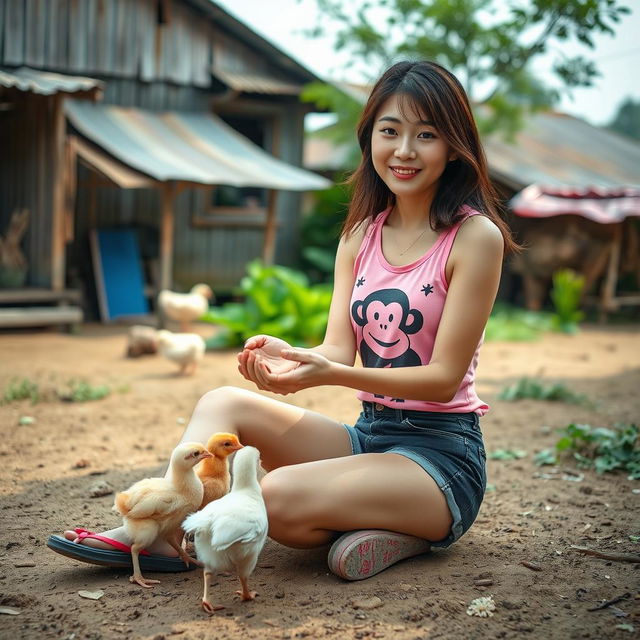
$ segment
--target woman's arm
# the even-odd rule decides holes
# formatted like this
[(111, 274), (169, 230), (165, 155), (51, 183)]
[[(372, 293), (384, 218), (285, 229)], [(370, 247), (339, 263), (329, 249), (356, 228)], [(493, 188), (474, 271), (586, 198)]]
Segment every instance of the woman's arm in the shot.
[[(332, 362), (313, 350), (285, 350), (282, 356), (302, 364), (296, 370), (280, 375), (265, 373), (264, 381), (276, 392), (286, 394), (300, 389), (323, 384), (344, 386), (386, 396), (445, 403), (453, 398), (470, 364), (493, 306), (499, 283), (503, 253), (503, 238), (497, 227), (484, 216), (474, 216), (463, 224), (457, 235), (447, 266), (448, 277), (450, 284), (430, 363), (416, 367), (388, 368), (355, 368), (348, 363)], [(355, 349), (352, 334), (350, 344)]]
[[(363, 236), (363, 231), (358, 230), (347, 238), (341, 238), (337, 252), (334, 270), (334, 284), (326, 332), (323, 343), (309, 350), (331, 361), (352, 366), (355, 360), (355, 339), (350, 322), (350, 301), (354, 280), (353, 267)], [(291, 350), (291, 346), (278, 338), (264, 335), (250, 337), (246, 342), (243, 351), (238, 354), (238, 369), (245, 378), (255, 383), (260, 389), (277, 392), (259, 371), (263, 368), (273, 374), (282, 374), (297, 368), (300, 363), (290, 360), (283, 360), (281, 354), (283, 350)]]

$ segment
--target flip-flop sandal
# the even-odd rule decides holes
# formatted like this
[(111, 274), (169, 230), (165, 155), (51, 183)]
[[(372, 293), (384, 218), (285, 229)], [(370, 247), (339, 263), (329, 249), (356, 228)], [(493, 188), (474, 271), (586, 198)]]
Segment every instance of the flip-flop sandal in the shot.
[[(97, 539), (113, 546), (119, 550), (107, 550), (87, 546), (75, 541), (68, 540), (62, 536), (52, 535), (47, 539), (47, 546), (55, 552), (73, 559), (91, 564), (119, 568), (132, 568), (131, 550), (130, 546), (118, 541), (92, 532), (82, 528), (74, 529), (80, 540), (87, 538)], [(197, 569), (196, 565), (186, 565), (181, 558), (153, 555), (143, 549), (139, 555), (140, 568), (144, 571), (169, 572), (182, 572)]]

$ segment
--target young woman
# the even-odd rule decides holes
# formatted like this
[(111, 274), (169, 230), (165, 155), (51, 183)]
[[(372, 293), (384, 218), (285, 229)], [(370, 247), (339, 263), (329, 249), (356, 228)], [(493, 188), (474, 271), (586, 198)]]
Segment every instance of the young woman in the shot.
[[(431, 546), (447, 546), (459, 539), (476, 518), (486, 486), (485, 457), (479, 419), (489, 408), (475, 393), (474, 379), (483, 332), (497, 292), (504, 252), (516, 248), (497, 208), (478, 134), (465, 92), (453, 74), (433, 62), (401, 62), (388, 69), (374, 86), (357, 130), (363, 160), (352, 178), (354, 193), (336, 257), (335, 285), (324, 343), (312, 349), (296, 349), (274, 336), (252, 336), (238, 356), (239, 372), (259, 389), (284, 395), (318, 385), (338, 385), (356, 389), (363, 409), (354, 427), (244, 389), (218, 388), (200, 398), (182, 440), (205, 442), (213, 430), (237, 433), (242, 443), (257, 447), (268, 472), (261, 482), (269, 517), (269, 536), (287, 546), (305, 548), (332, 543), (328, 566), (338, 575), (350, 581), (365, 578), (406, 557), (428, 551)], [(58, 539), (58, 551), (94, 563), (95, 546), (113, 554), (112, 541), (129, 544), (121, 528), (98, 536), (77, 529)], [(149, 550), (157, 556), (170, 552), (158, 546)], [(353, 366), (358, 352), (363, 366)]]

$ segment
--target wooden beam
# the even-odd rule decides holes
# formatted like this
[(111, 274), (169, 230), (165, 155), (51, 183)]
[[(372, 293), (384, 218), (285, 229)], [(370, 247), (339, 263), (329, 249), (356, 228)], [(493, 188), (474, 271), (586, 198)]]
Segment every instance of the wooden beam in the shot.
[(274, 260), (277, 223), (277, 210), (276, 208), (278, 191), (271, 189), (268, 193), (268, 204), (266, 217), (263, 247), (263, 260), (266, 265), (272, 265)]
[(603, 323), (606, 319), (606, 314), (617, 310), (618, 306), (616, 302), (616, 291), (619, 272), (622, 238), (622, 223), (615, 224), (614, 235), (610, 247), (609, 261), (606, 275), (601, 292), (600, 319)]
[(52, 139), (53, 151), (53, 161), (51, 166), (53, 187), (52, 219), (51, 256), (51, 285), (53, 290), (58, 291), (64, 289), (65, 283), (66, 242), (65, 223), (65, 176), (66, 172), (65, 151), (65, 119), (63, 107), (63, 96), (57, 95), (52, 98), (53, 110), (52, 118), (53, 126), (53, 135)]
[(160, 289), (170, 289), (172, 285), (173, 257), (174, 233), (174, 208), (175, 184), (172, 182), (167, 182), (161, 186), (161, 194), (162, 200), (161, 205), (162, 211), (160, 235)]

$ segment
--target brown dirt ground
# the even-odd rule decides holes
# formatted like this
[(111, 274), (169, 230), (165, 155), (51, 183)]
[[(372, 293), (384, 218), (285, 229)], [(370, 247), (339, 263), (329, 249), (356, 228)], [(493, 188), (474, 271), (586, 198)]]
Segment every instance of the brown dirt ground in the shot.
[[(326, 549), (295, 551), (268, 540), (252, 582), (260, 596), (251, 604), (234, 600), (236, 577), (220, 576), (216, 590), (229, 607), (210, 619), (199, 607), (202, 572), (157, 575), (163, 582), (150, 591), (129, 584), (127, 571), (94, 567), (54, 554), (44, 546), (48, 535), (74, 524), (97, 530), (118, 524), (118, 517), (110, 511), (113, 495), (90, 499), (89, 488), (102, 479), (118, 490), (143, 477), (159, 474), (197, 399), (209, 388), (227, 384), (246, 386), (235, 369), (235, 352), (209, 353), (195, 377), (177, 378), (172, 364), (156, 356), (125, 359), (126, 328), (85, 325), (77, 336), (49, 332), (5, 333), (0, 335), (0, 392), (14, 376), (27, 377), (45, 391), (43, 400), (33, 406), (26, 400), (0, 406), (0, 503), (0, 604), (21, 609), (20, 615), (0, 617), (2, 638), (135, 639), (258, 638), (517, 638), (528, 635), (545, 638), (631, 638), (640, 628), (640, 564), (613, 562), (576, 553), (571, 544), (618, 552), (639, 552), (639, 547), (628, 536), (639, 534), (637, 483), (620, 474), (584, 473), (584, 478), (566, 473), (573, 465), (538, 468), (532, 462), (533, 453), (556, 443), (555, 429), (574, 421), (607, 426), (619, 421), (637, 421), (640, 407), (640, 328), (586, 328), (575, 337), (551, 334), (535, 343), (489, 343), (484, 346), (479, 371), (479, 392), (493, 407), (482, 423), (488, 449), (525, 449), (527, 457), (512, 461), (489, 460), (489, 481), (496, 489), (488, 493), (476, 524), (461, 541), (449, 549), (408, 560), (364, 582), (347, 583), (327, 572)], [(495, 398), (502, 387), (524, 375), (562, 381), (596, 401), (595, 408), (539, 401), (503, 402)], [(305, 391), (287, 400), (350, 422), (359, 410), (352, 391), (330, 387)], [(66, 404), (46, 394), (75, 376), (112, 387), (115, 392), (101, 401)], [(491, 593), (497, 605), (495, 616), (487, 619), (465, 615), (470, 600)], [(372, 610), (354, 609), (353, 600), (378, 596), (383, 604)], [(100, 601), (82, 599), (77, 591), (103, 589)], [(617, 605), (594, 611), (588, 609), (627, 593)], [(35, 417), (34, 424), (19, 426), (20, 416)], [(482, 588), (473, 582), (484, 577), (493, 582)], [(523, 560), (538, 564), (539, 572), (522, 565)], [(621, 624), (634, 625), (635, 632), (617, 628)]]

